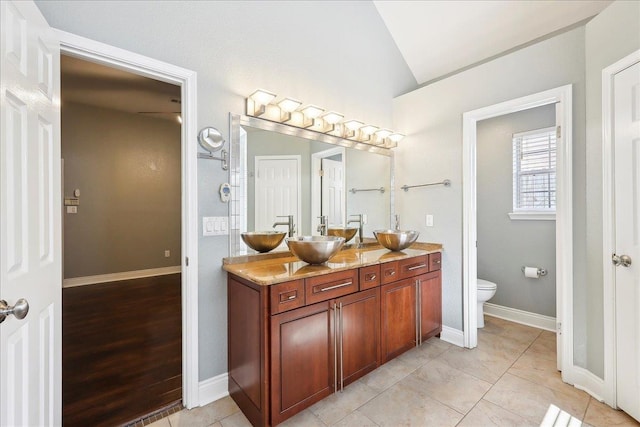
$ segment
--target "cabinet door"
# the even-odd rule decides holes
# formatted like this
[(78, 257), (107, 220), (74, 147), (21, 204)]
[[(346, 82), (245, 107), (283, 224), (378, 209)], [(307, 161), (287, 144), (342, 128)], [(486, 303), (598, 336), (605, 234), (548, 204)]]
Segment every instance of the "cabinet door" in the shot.
[(418, 277), (420, 288), (420, 312), (421, 322), (420, 326), (421, 342), (440, 333), (442, 329), (442, 308), (441, 295), (441, 273), (438, 269), (438, 271), (426, 274)]
[(316, 402), (331, 394), (334, 390), (335, 375), (334, 362), (336, 356), (334, 352), (335, 326), (333, 304), (324, 302), (279, 314), (271, 317), (271, 393), (272, 399), (271, 422), (274, 426)]
[(379, 326), (380, 310), (380, 292), (379, 287), (340, 298), (336, 301), (340, 308), (338, 318), (338, 327), (339, 383), (343, 387), (378, 367), (380, 358), (380, 348), (379, 344), (380, 330)]
[(417, 331), (416, 282), (415, 278), (412, 278), (385, 285), (381, 287), (381, 332), (382, 362), (384, 363), (392, 359), (400, 354), (416, 345)]

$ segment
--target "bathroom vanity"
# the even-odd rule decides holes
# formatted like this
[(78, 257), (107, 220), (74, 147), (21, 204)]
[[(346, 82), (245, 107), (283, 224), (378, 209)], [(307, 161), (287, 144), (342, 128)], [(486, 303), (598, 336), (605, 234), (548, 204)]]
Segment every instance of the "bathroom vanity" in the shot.
[(254, 426), (276, 425), (331, 394), (342, 390), (349, 384), (397, 356), (441, 332), (441, 245), (417, 243), (402, 252), (392, 252), (375, 245), (359, 249), (344, 249), (324, 265), (307, 265), (287, 252), (225, 259), (224, 268), (228, 273), (228, 341), (229, 393)]

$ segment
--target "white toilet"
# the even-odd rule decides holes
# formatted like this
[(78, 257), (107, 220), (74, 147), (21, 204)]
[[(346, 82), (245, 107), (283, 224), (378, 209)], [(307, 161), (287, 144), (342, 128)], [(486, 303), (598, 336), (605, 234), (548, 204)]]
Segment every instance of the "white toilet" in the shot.
[(482, 329), (485, 325), (484, 321), (483, 308), (484, 303), (489, 300), (495, 295), (497, 287), (496, 283), (477, 278), (477, 298), (478, 302), (477, 313), (477, 327)]

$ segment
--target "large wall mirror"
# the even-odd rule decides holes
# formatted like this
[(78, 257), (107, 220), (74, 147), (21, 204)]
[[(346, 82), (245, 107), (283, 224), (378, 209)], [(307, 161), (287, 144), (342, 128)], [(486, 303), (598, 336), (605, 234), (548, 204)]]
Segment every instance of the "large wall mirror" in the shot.
[[(278, 216), (294, 215), (296, 235), (318, 235), (319, 216), (326, 215), (330, 226), (346, 226), (348, 220), (359, 213), (365, 216), (364, 237), (373, 237), (373, 230), (389, 228), (393, 214), (393, 154), (391, 150), (251, 117), (230, 114), (230, 183), (232, 187), (232, 195), (230, 203), (230, 256), (251, 253), (240, 237), (240, 232), (273, 230), (273, 223), (287, 220)], [(279, 230), (286, 231), (286, 226), (277, 226)]]

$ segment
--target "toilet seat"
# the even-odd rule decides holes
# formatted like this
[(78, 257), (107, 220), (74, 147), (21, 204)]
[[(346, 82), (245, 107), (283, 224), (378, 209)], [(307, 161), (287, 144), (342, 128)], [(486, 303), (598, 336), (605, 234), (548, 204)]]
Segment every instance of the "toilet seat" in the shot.
[(477, 289), (488, 290), (496, 290), (497, 288), (497, 284), (492, 282), (482, 279), (477, 278)]

